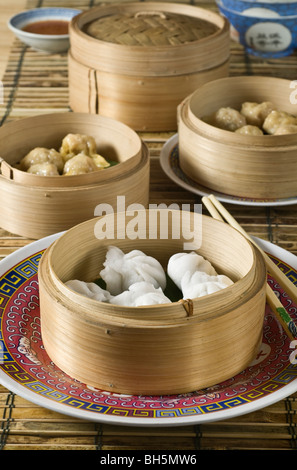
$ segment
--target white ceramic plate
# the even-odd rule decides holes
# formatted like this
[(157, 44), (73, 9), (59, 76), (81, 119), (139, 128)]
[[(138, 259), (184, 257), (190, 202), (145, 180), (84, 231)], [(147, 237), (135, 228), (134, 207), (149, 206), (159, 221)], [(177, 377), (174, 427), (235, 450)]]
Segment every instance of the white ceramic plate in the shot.
[(179, 186), (195, 194), (202, 196), (207, 196), (212, 193), (215, 197), (222, 202), (246, 206), (283, 206), (297, 204), (297, 194), (295, 198), (280, 199), (258, 200), (257, 199), (241, 198), (232, 196), (214, 191), (207, 188), (192, 180), (184, 174), (179, 165), (178, 144), (178, 134), (175, 134), (165, 143), (161, 151), (160, 158), (160, 163), (163, 170), (171, 180), (175, 182)]
[[(182, 395), (166, 396), (136, 396), (116, 394), (94, 389), (73, 379), (62, 372), (49, 359), (43, 346), (40, 329), (39, 295), (37, 274), (38, 264), (43, 251), (61, 234), (57, 234), (32, 243), (8, 256), (0, 263), (0, 347), (0, 381), (3, 386), (20, 396), (40, 406), (68, 415), (97, 422), (124, 425), (151, 426), (174, 426), (194, 424), (232, 418), (265, 407), (290, 395), (297, 391), (297, 366), (289, 360), (292, 350), (291, 343), (267, 305), (266, 310), (262, 348), (257, 358), (246, 370), (225, 382), (209, 388)], [(297, 283), (297, 258), (288, 252), (268, 242), (256, 239), (262, 248), (267, 251), (292, 281)], [(297, 321), (297, 307), (279, 287), (273, 279), (268, 279), (286, 308), (290, 308), (291, 315)]]

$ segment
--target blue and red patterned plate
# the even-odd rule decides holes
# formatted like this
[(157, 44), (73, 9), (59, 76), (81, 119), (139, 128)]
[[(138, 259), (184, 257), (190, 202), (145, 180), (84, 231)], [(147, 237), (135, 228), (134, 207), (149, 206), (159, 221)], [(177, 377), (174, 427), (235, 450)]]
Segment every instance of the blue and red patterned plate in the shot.
[[(0, 381), (3, 386), (22, 397), (38, 405), (67, 415), (98, 422), (123, 425), (152, 426), (172, 426), (194, 424), (231, 418), (263, 408), (292, 394), (297, 391), (297, 370), (296, 357), (297, 345), (292, 344), (267, 305), (266, 311), (262, 347), (256, 359), (241, 373), (227, 381), (206, 389), (179, 395), (155, 396), (135, 396), (113, 393), (96, 389), (71, 378), (61, 371), (49, 358), (43, 345), (40, 329), (39, 295), (37, 273), (39, 260), (43, 252), (60, 234), (52, 236), (36, 241), (6, 257), (0, 264)], [(261, 246), (286, 273), (293, 283), (297, 283), (297, 258), (288, 252), (267, 242), (256, 239)], [(297, 307), (271, 277), (269, 282), (293, 318), (297, 321)]]

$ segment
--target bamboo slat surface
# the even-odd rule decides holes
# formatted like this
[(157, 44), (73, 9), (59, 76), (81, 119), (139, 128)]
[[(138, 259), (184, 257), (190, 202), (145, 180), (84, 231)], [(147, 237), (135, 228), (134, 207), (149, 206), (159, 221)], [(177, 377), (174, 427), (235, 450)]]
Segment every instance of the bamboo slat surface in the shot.
[[(195, 426), (169, 427), (128, 427), (96, 423), (69, 417), (31, 403), (0, 385), (0, 449), (9, 450), (141, 450), (297, 450), (297, 393), (263, 409), (232, 419)], [(67, 55), (48, 55), (35, 52), (14, 40), (3, 79), (5, 100), (1, 110), (1, 124), (13, 120), (42, 113), (68, 111)], [(297, 205), (282, 207), (245, 207), (226, 204), (226, 207), (248, 233), (274, 243), (297, 255)], [(149, 147), (151, 162), (151, 182), (150, 203), (181, 204), (202, 203), (200, 198), (176, 185), (163, 173), (159, 161), (160, 150), (171, 134), (141, 134)], [(262, 75), (280, 77), (295, 81), (297, 69), (297, 54), (282, 59), (267, 60), (246, 56), (241, 46), (232, 43), (230, 70), (231, 75)], [(0, 260), (17, 249), (28, 244), (31, 240), (0, 230)], [(85, 0), (42, 0), (28, 0), (27, 7), (64, 5), (86, 9), (101, 2)], [(182, 1), (216, 10), (215, 1)], [(114, 0), (106, 0), (105, 4)]]

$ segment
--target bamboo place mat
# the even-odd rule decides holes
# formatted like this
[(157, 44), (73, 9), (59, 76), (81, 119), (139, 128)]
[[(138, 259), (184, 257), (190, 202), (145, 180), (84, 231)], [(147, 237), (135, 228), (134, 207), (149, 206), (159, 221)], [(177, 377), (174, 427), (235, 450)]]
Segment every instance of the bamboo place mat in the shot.
[[(297, 393), (263, 409), (238, 417), (222, 421), (197, 425), (170, 427), (130, 427), (96, 423), (66, 416), (34, 404), (0, 386), (0, 415), (1, 423), (0, 448), (6, 450), (98, 450), (102, 451), (149, 450), (189, 451), (210, 450), (297, 450)], [(15, 40), (13, 44), (3, 79), (5, 99), (1, 114), (1, 125), (10, 121), (43, 113), (68, 111), (67, 55), (48, 55), (36, 52)], [(245, 207), (226, 204), (227, 208), (248, 233), (269, 241), (297, 255), (297, 206), (277, 207)], [(200, 198), (176, 185), (162, 171), (159, 161), (160, 150), (172, 133), (140, 134), (149, 146), (151, 162), (151, 192), (150, 203), (165, 203), (192, 204), (201, 203)], [(276, 60), (264, 60), (246, 55), (240, 45), (232, 43), (230, 75), (262, 75), (279, 77), (295, 80), (297, 69), (296, 55)], [(0, 260), (32, 241), (0, 230)], [(56, 6), (68, 6), (86, 9), (100, 3), (84, 0), (71, 0), (62, 2), (51, 0), (38, 1), (28, 0), (27, 7)], [(215, 1), (189, 2), (216, 11)]]

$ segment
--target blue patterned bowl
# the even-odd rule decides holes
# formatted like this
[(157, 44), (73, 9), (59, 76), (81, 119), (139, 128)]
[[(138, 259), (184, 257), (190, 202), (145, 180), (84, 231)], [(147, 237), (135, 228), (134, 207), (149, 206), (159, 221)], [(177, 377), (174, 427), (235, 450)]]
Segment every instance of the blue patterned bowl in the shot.
[(67, 51), (69, 47), (69, 34), (59, 35), (51, 35), (39, 34), (27, 32), (22, 29), (29, 24), (34, 22), (50, 20), (55, 20), (70, 21), (75, 16), (81, 12), (81, 10), (69, 8), (62, 8), (40, 8), (28, 10), (14, 15), (8, 22), (9, 29), (24, 43), (36, 50), (51, 53), (59, 53)]
[(297, 1), (293, 0), (270, 0), (272, 1), (264, 0), (222, 0), (222, 2), (227, 9), (240, 12), (252, 8), (261, 8), (268, 9), (277, 13), (281, 16), (286, 16), (297, 15)]
[[(266, 58), (278, 58), (292, 54), (297, 46), (297, 15), (285, 16), (281, 16), (275, 11), (269, 8), (248, 8), (240, 12), (229, 9), (224, 5), (230, 0), (217, 0), (217, 4), (221, 14), (229, 20), (231, 27), (231, 33), (232, 39), (239, 41), (245, 48), (248, 53)], [(246, 1), (245, 3), (251, 3)]]

